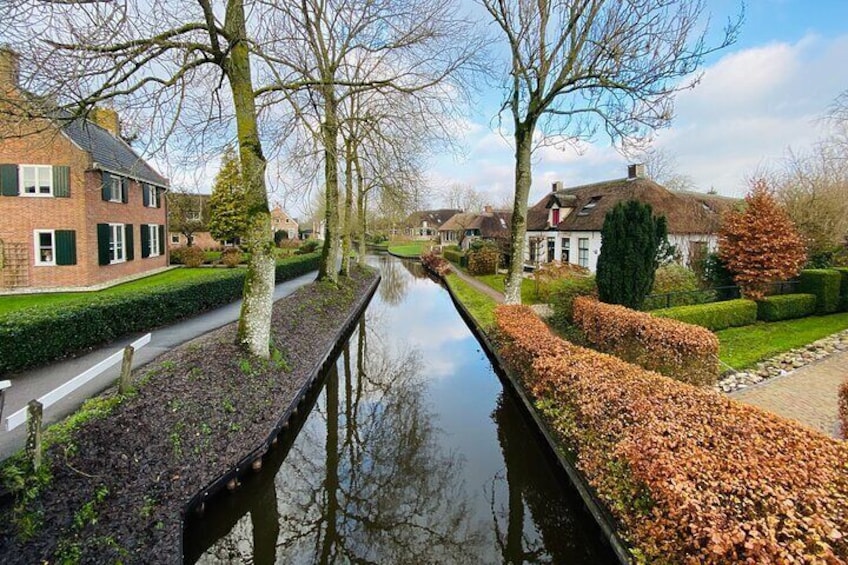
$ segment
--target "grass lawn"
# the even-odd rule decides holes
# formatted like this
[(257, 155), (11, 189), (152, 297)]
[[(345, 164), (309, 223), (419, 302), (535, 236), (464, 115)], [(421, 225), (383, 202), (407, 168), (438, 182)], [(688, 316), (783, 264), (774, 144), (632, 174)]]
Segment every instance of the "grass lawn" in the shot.
[(823, 316), (815, 316), (793, 320), (766, 323), (762, 322), (748, 326), (727, 329), (716, 332), (720, 342), (720, 357), (723, 362), (737, 370), (745, 369), (752, 366), (757, 362), (794, 348), (803, 346), (831, 334), (848, 328), (848, 312)]
[[(535, 281), (528, 278), (523, 278), (521, 292), (522, 304), (534, 304), (542, 302), (537, 296), (535, 288)], [(488, 286), (499, 292), (503, 293), (505, 283), (504, 279), (506, 275), (498, 274), (493, 275), (485, 275), (475, 277)]]
[(94, 292), (58, 293), (48, 293), (21, 295), (0, 296), (0, 316), (16, 310), (33, 307), (54, 307), (78, 302), (91, 300), (98, 297), (120, 295), (162, 285), (167, 285), (185, 280), (211, 280), (227, 275), (228, 269), (192, 268), (179, 268)]
[(446, 276), (447, 283), (456, 296), (458, 300), (464, 304), (473, 317), (482, 328), (487, 330), (494, 325), (494, 310), (497, 304), (492, 298), (469, 285), (455, 274), (451, 273)]
[(391, 245), (388, 247), (388, 251), (393, 254), (409, 258), (416, 258), (420, 257), (424, 246), (424, 242), (416, 242), (399, 245)]

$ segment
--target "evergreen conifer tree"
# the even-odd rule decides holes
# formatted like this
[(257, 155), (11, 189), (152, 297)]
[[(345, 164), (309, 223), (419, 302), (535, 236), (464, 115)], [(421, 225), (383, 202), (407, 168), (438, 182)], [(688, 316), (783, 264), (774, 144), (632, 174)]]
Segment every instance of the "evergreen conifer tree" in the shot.
[(248, 227), (248, 216), (246, 192), (242, 176), (238, 157), (233, 147), (228, 147), (223, 156), (221, 167), (215, 179), (209, 203), (210, 213), (209, 230), (213, 238), (220, 241), (233, 240), (240, 240), (244, 235)]

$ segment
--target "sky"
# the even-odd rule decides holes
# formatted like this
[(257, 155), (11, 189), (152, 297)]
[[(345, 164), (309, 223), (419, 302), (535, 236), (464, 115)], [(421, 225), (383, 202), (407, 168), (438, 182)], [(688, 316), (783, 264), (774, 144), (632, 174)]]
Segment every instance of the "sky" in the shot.
[[(709, 57), (699, 86), (678, 96), (671, 126), (656, 133), (653, 144), (672, 159), (677, 173), (692, 178), (694, 190), (707, 191), (713, 189), (726, 196), (742, 196), (747, 191), (747, 178), (766, 167), (779, 166), (789, 148), (802, 152), (824, 134), (825, 126), (820, 120), (836, 97), (848, 88), (848, 0), (748, 0), (745, 4), (745, 19), (737, 43)], [(493, 91), (481, 96), (476, 111), (462, 124), (463, 154), (438, 156), (429, 171), (429, 183), (435, 191), (452, 183), (467, 184), (484, 193), (494, 206), (510, 201), (513, 184), (513, 157), (510, 140), (491, 128), (500, 93)], [(624, 177), (629, 159), (612, 148), (607, 140), (600, 138), (582, 148), (581, 152), (546, 148), (535, 153), (530, 204), (542, 196), (556, 179), (568, 186)], [(713, 18), (713, 28), (718, 28), (738, 11), (740, 3), (729, 0), (705, 0)], [(436, 196), (430, 204), (441, 204)]]

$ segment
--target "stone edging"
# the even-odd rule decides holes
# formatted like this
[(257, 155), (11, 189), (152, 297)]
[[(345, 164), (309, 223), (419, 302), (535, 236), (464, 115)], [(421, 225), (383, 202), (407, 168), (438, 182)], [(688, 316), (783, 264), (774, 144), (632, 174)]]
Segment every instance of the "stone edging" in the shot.
[(434, 276), (442, 282), (458, 311), (493, 363), (499, 376), (508, 383), (512, 391), (519, 399), (527, 415), (531, 417), (550, 451), (565, 471), (587, 508), (601, 529), (620, 564), (629, 565), (635, 561), (630, 550), (618, 533), (614, 518), (596, 496), (593, 489), (582, 474), (563, 452), (545, 423), (540, 417), (515, 376), (507, 369), (505, 364), (486, 334), (479, 326), (463, 304), (459, 301), (450, 288), (442, 278), (428, 270)]
[[(375, 293), (382, 277), (378, 274), (367, 290), (353, 306), (344, 322), (339, 328), (331, 345), (305, 378), (300, 390), (280, 417), (277, 423), (262, 442), (243, 457), (227, 471), (203, 487), (185, 503), (181, 512), (181, 529), (185, 529), (186, 516), (224, 488), (231, 481), (236, 481), (249, 470), (254, 462), (261, 459), (276, 441), (278, 436), (289, 427), (289, 423), (297, 414), (298, 410), (315, 386), (320, 385), (321, 377), (335, 360), (341, 345), (352, 333), (354, 327)], [(184, 536), (180, 535), (180, 555), (185, 559)]]
[(791, 350), (757, 363), (754, 368), (744, 371), (735, 371), (724, 377), (712, 388), (718, 392), (729, 394), (767, 382), (774, 378), (786, 375), (797, 369), (811, 365), (828, 358), (834, 354), (843, 351), (848, 351), (848, 330), (843, 330), (802, 347)]

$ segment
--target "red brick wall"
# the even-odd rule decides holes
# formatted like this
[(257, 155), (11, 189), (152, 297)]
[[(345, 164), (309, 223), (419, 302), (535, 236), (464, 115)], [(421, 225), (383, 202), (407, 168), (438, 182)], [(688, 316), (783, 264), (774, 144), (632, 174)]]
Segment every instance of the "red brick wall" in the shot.
[[(0, 197), (0, 239), (7, 243), (21, 243), (28, 251), (28, 272), (29, 286), (37, 288), (88, 286), (162, 267), (167, 265), (167, 245), (163, 243), (163, 255), (156, 258), (141, 259), (139, 224), (146, 223), (167, 225), (164, 198), (162, 208), (147, 208), (143, 206), (140, 185), (131, 181), (128, 204), (108, 203), (101, 200), (100, 175), (99, 171), (90, 171), (90, 157), (67, 138), (53, 130), (42, 127), (42, 132), (21, 137), (0, 139), (0, 164), (28, 164), (65, 165), (71, 168), (71, 198), (39, 197)], [(35, 229), (64, 229), (76, 231), (77, 264), (72, 266), (35, 266), (34, 233)], [(135, 259), (122, 264), (98, 266), (96, 224), (109, 223), (133, 223)]]

